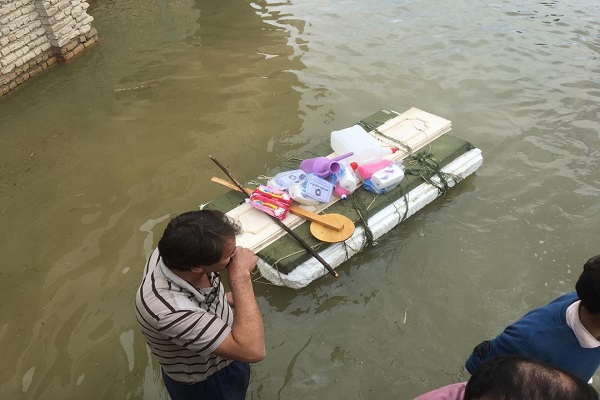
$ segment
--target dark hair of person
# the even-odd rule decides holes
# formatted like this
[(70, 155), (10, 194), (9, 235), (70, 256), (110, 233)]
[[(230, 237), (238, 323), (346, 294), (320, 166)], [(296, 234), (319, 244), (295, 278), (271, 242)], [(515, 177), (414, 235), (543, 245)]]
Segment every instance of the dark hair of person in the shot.
[(600, 255), (596, 255), (588, 260), (583, 266), (583, 270), (575, 286), (578, 296), (585, 308), (592, 314), (600, 314)]
[(228, 239), (232, 239), (240, 232), (240, 228), (234, 221), (221, 211), (211, 210), (198, 210), (184, 213), (173, 218), (167, 226), (158, 244), (160, 255), (165, 265), (171, 269), (186, 271), (197, 266), (207, 266), (216, 263), (222, 259), (225, 243)]
[(595, 389), (580, 378), (566, 371), (547, 364), (512, 355), (505, 355), (492, 358), (481, 364), (469, 380), (465, 388), (464, 400), (598, 400), (599, 396)]

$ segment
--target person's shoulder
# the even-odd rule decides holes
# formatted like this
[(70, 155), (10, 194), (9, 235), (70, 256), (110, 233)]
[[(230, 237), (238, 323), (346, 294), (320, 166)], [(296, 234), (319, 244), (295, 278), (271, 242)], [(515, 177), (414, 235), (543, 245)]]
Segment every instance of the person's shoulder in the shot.
[(548, 306), (561, 305), (559, 306), (566, 305), (564, 304), (569, 305), (573, 303), (578, 300), (579, 300), (577, 293), (573, 291), (562, 295), (556, 298), (548, 304)]
[(571, 304), (579, 299), (574, 291), (557, 297), (547, 304), (531, 310), (518, 320), (507, 328), (507, 329), (511, 328), (519, 330), (523, 329), (538, 332), (561, 323), (563, 311)]
[(414, 400), (462, 400), (464, 397), (465, 388), (467, 382), (460, 382), (445, 386), (429, 392), (423, 394), (415, 398)]

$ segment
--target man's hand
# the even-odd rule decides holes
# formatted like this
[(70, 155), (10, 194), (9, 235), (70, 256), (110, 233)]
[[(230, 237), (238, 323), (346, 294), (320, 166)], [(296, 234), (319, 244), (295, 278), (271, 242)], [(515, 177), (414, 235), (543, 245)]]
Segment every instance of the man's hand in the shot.
[(258, 258), (251, 250), (237, 246), (227, 267), (228, 280), (232, 290), (231, 301), (228, 295), (228, 302), (235, 304), (235, 311), (232, 331), (213, 353), (226, 358), (247, 362), (258, 362), (266, 356), (263, 320), (254, 294), (250, 273), (256, 266)]
[(227, 270), (231, 286), (235, 285), (235, 281), (249, 277), (251, 272), (255, 269), (258, 259), (255, 253), (248, 249), (241, 247), (237, 247), (234, 252), (228, 265), (227, 266)]

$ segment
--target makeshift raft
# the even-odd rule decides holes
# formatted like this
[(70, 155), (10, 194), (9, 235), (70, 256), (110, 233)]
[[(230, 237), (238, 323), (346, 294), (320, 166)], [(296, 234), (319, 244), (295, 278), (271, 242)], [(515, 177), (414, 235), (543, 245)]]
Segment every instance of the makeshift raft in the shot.
[[(350, 238), (341, 243), (325, 243), (314, 238), (309, 229), (310, 221), (289, 213), (283, 222), (315, 250), (331, 267), (336, 268), (351, 257), (375, 244), (376, 240), (479, 168), (483, 161), (481, 151), (468, 142), (448, 134), (451, 129), (451, 121), (415, 108), (401, 114), (390, 110), (380, 110), (357, 123), (385, 146), (399, 147), (400, 151), (385, 157), (402, 162), (405, 168), (405, 177), (397, 187), (384, 194), (375, 194), (360, 187), (344, 201), (333, 195), (331, 202), (312, 206), (300, 206), (317, 214), (322, 212), (342, 214), (354, 221), (356, 229)], [(276, 285), (298, 289), (306, 286), (328, 272), (321, 262), (311, 255), (270, 217), (246, 203), (244, 194), (231, 191), (204, 205), (204, 209), (217, 209), (227, 213), (241, 225), (243, 232), (237, 238), (237, 245), (252, 249), (259, 257), (258, 267), (262, 276)], [(321, 144), (302, 154), (298, 155), (298, 159), (286, 161), (266, 174), (267, 178), (246, 182), (245, 187), (253, 188), (280, 172), (298, 169), (300, 160), (320, 156), (333, 157), (328, 134)]]

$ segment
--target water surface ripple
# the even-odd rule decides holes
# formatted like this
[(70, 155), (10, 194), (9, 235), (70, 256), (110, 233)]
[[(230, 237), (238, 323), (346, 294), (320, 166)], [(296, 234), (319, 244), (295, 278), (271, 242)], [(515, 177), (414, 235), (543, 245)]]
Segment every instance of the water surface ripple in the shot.
[(600, 222), (600, 26), (598, 2), (592, 0), (523, 2), (504, 0), (493, 2), (410, 0), (273, 2), (94, 0), (89, 9), (102, 40), (71, 63), (57, 66), (0, 100), (0, 251), (5, 259), (0, 274), (0, 341), (4, 363), (0, 371), (0, 397), (8, 399), (167, 399), (156, 366), (141, 337), (133, 313), (133, 299), (145, 259), (172, 215), (196, 208), (225, 190), (209, 182), (219, 172), (207, 156), (212, 153), (242, 180), (249, 179), (382, 107), (402, 111), (414, 106), (452, 120), (452, 133), (483, 149), (484, 163), (478, 172), (385, 236), (376, 246), (341, 265), (338, 280), (327, 276), (298, 292), (257, 282), (255, 286), (267, 333), (268, 358), (253, 367), (249, 399), (409, 399), (427, 390), (467, 378), (462, 365), (471, 349), (528, 310), (572, 289), (585, 259), (600, 252), (598, 229)]

